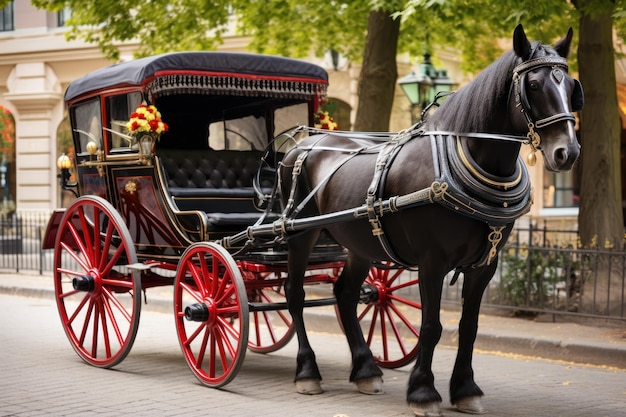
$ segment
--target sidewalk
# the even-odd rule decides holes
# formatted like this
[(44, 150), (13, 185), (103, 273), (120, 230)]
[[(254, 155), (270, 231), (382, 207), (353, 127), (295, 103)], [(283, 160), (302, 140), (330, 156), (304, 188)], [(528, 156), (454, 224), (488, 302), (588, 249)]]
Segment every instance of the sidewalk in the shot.
[[(476, 348), (483, 351), (497, 352), (586, 364), (615, 367), (626, 370), (626, 326), (607, 326), (585, 325), (567, 322), (560, 318), (556, 323), (541, 317), (534, 319), (515, 318), (483, 313), (480, 318)], [(0, 271), (0, 293), (28, 297), (49, 298), (53, 303), (53, 283), (51, 274), (38, 275), (26, 271), (18, 273)], [(341, 332), (333, 307), (316, 307), (305, 310), (307, 329), (311, 331)], [(147, 293), (147, 304), (143, 303), (142, 308), (165, 313), (172, 312), (172, 286), (149, 289)], [(442, 324), (444, 329), (440, 345), (453, 347), (457, 345), (457, 330), (460, 312), (452, 310), (442, 310), (441, 315)]]

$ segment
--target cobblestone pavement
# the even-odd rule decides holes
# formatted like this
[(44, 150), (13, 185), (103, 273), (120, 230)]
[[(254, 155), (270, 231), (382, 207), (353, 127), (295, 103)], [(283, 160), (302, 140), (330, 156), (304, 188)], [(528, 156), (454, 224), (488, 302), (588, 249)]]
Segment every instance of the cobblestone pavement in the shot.
[[(386, 394), (378, 396), (360, 395), (348, 381), (350, 357), (345, 339), (337, 334), (310, 332), (322, 374), (325, 393), (317, 396), (302, 396), (295, 393), (292, 381), (295, 363), (296, 340), (291, 341), (285, 348), (268, 355), (248, 353), (239, 374), (230, 384), (221, 389), (211, 389), (199, 384), (189, 370), (178, 345), (172, 315), (144, 309), (133, 349), (122, 363), (110, 370), (96, 368), (86, 364), (75, 354), (65, 336), (52, 298), (33, 298), (1, 294), (0, 302), (0, 416), (78, 415), (193, 416), (306, 416), (325, 417), (412, 416), (404, 400), (410, 367), (384, 371)], [(486, 393), (484, 403), (491, 416), (623, 416), (626, 403), (626, 371), (608, 367), (588, 366), (528, 357), (477, 352), (474, 359), (476, 379)], [(434, 368), (438, 389), (444, 398), (444, 414), (450, 417), (463, 415), (451, 409), (447, 396), (447, 383), (454, 360), (455, 350), (440, 347), (435, 354)]]

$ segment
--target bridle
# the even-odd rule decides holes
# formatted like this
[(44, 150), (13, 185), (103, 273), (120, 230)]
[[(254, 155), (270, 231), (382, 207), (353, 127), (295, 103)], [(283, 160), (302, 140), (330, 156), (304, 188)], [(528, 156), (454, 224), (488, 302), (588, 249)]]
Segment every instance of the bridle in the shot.
[[(552, 67), (551, 76), (559, 85), (563, 80), (568, 70), (567, 60), (559, 56), (547, 56), (528, 60), (516, 66), (513, 71), (513, 77), (516, 107), (519, 107), (526, 120), (528, 129), (527, 138), (532, 150), (528, 157), (528, 163), (533, 166), (536, 161), (535, 152), (541, 149), (541, 138), (538, 132), (535, 131), (536, 128), (542, 128), (563, 121), (575, 121), (574, 115), (569, 112), (558, 113), (538, 120), (533, 120), (530, 110), (531, 108), (526, 92), (527, 74), (534, 69), (542, 67)], [(581, 98), (576, 97), (572, 102), (577, 102), (582, 100), (582, 88), (578, 80), (576, 80), (575, 90), (572, 95), (576, 94), (580, 94)], [(579, 109), (572, 109), (575, 111)]]

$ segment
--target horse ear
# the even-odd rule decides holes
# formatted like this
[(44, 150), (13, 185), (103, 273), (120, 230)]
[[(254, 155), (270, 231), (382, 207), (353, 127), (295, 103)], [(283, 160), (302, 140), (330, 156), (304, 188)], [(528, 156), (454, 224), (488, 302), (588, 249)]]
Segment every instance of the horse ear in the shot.
[(530, 55), (531, 49), (531, 45), (524, 31), (523, 27), (520, 23), (514, 30), (513, 41), (513, 48), (517, 56), (521, 57), (525, 61)]
[(566, 35), (555, 44), (554, 48), (561, 57), (567, 58), (570, 48), (571, 42), (573, 35), (573, 29), (570, 27)]

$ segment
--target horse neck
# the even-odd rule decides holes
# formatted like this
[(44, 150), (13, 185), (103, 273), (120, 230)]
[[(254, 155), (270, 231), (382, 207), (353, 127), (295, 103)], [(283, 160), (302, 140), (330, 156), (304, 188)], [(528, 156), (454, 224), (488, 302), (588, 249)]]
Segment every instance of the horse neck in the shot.
[[(512, 81), (512, 71), (515, 64), (513, 56), (509, 54), (493, 64), (490, 70), (486, 70), (482, 73), (472, 82), (447, 99), (443, 104), (426, 122), (426, 130), (441, 130), (457, 132), (461, 134), (466, 132), (475, 133), (488, 133), (506, 135), (525, 135), (513, 127), (511, 119), (511, 112), (517, 111), (511, 91)], [(505, 177), (510, 175), (515, 171), (521, 143), (499, 140), (493, 140), (469, 138), (463, 138), (466, 143), (466, 148), (475, 162), (486, 172), (497, 177)]]

